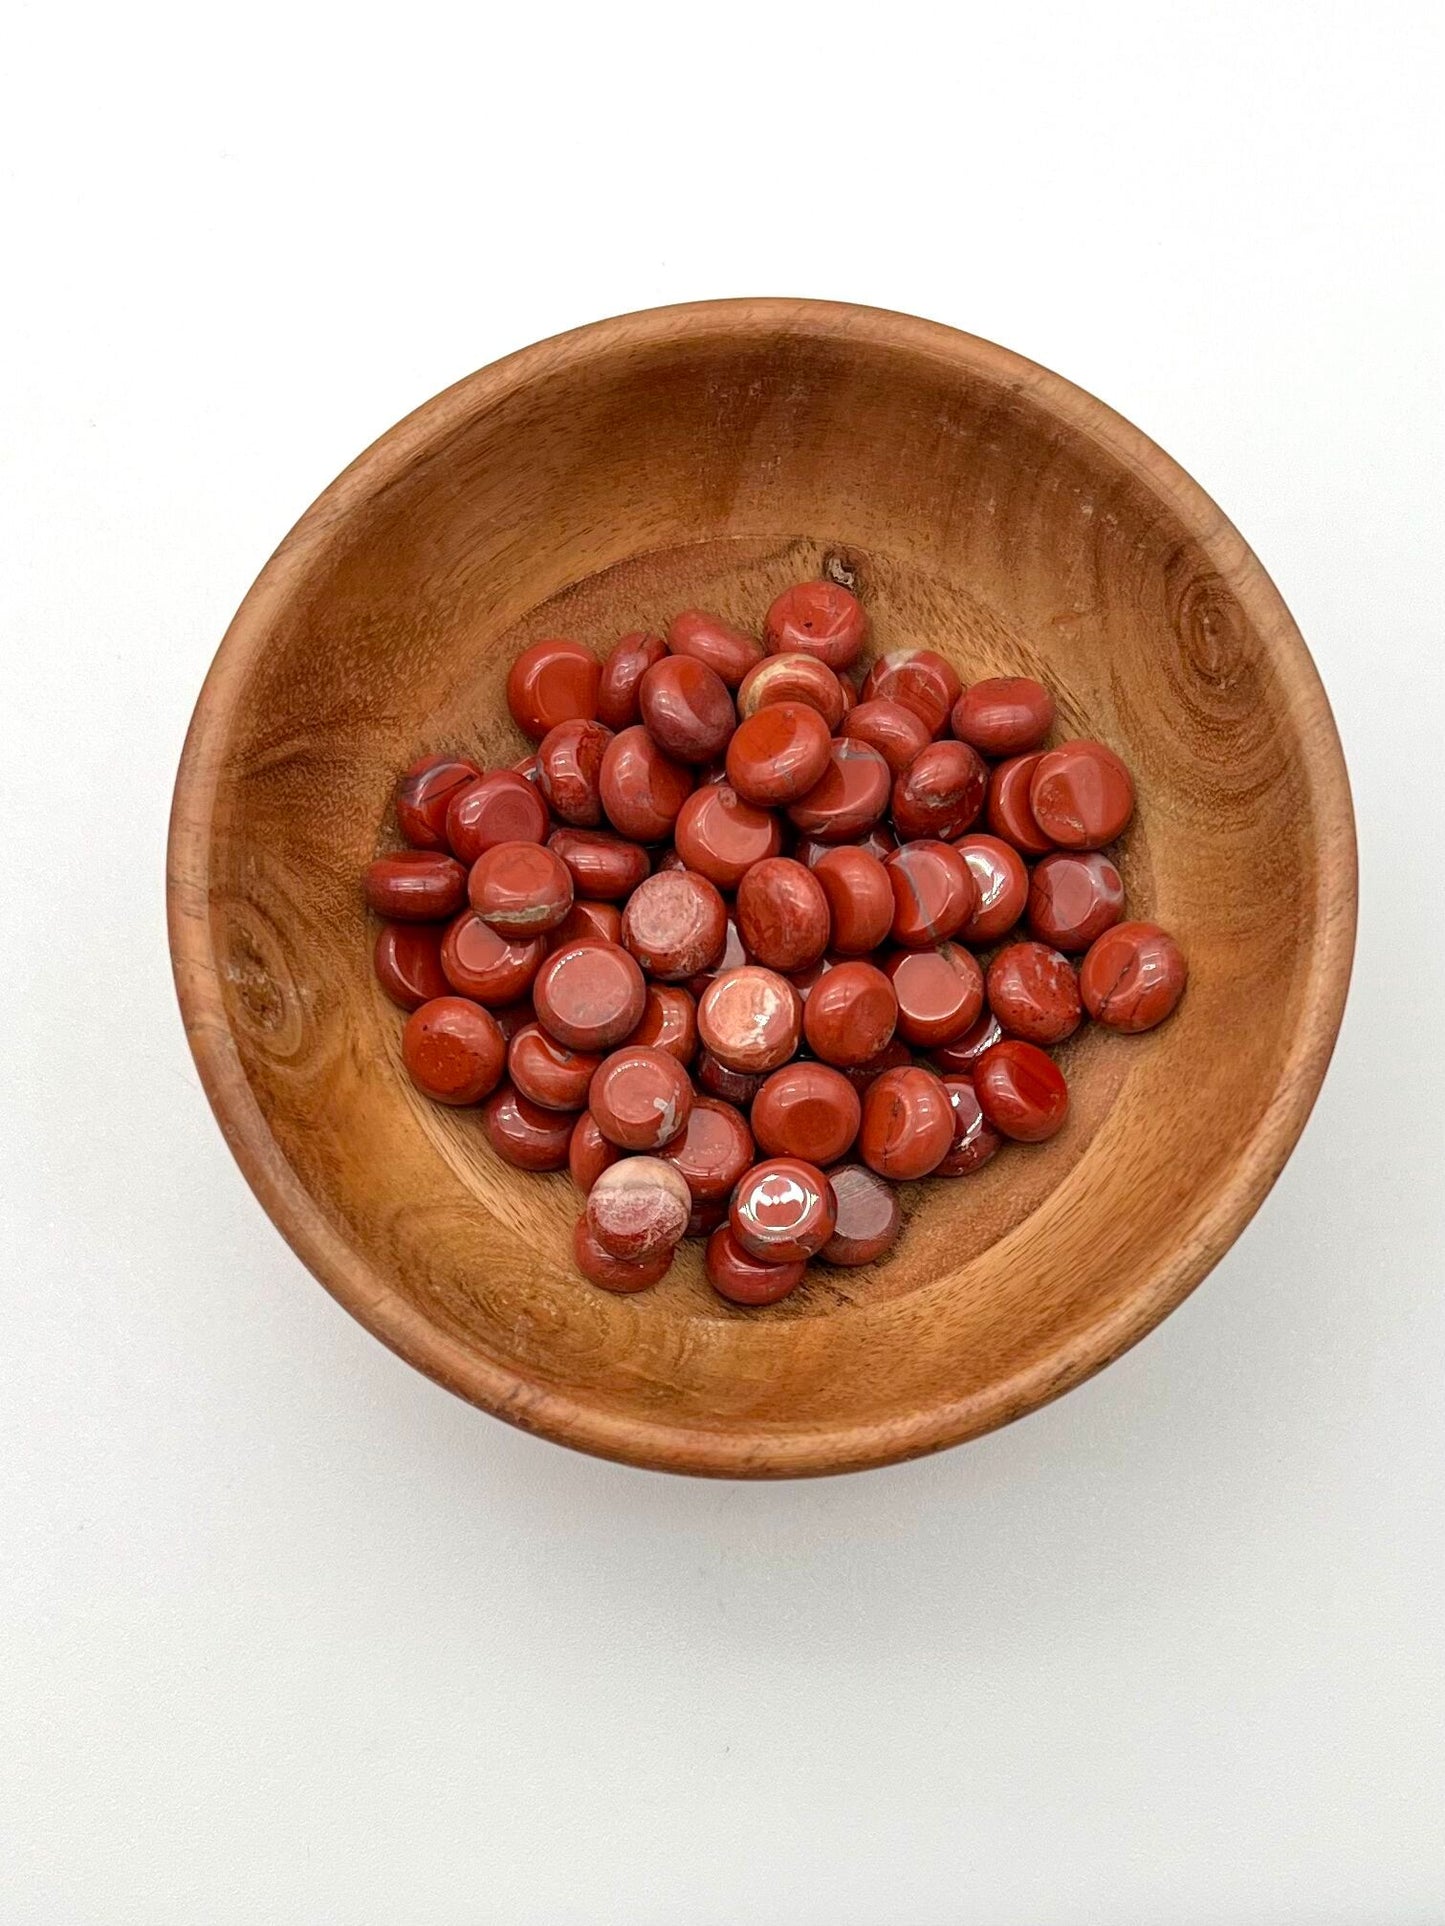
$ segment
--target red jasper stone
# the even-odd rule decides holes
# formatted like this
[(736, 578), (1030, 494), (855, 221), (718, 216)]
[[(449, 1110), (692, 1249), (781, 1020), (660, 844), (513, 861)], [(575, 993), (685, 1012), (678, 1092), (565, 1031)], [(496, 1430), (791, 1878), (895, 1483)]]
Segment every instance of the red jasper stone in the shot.
[(609, 653), (602, 667), (597, 700), (597, 719), (614, 732), (636, 724), (640, 721), (639, 686), (646, 672), (667, 655), (667, 644), (661, 636), (645, 632), (632, 632), (622, 636)]
[(990, 831), (1026, 855), (1046, 855), (1054, 846), (1035, 821), (1029, 799), (1031, 783), (1041, 756), (1036, 753), (1013, 758), (1000, 764), (992, 771), (986, 805), (986, 820)]
[(665, 1050), (686, 1067), (692, 1062), (698, 1047), (696, 1000), (687, 989), (679, 985), (653, 983), (648, 985), (643, 1017), (627, 1041)]
[(1070, 742), (1041, 755), (1028, 791), (1031, 809), (1040, 828), (1056, 845), (1071, 849), (1096, 849), (1118, 838), (1131, 819), (1134, 807), (1134, 788), (1129, 772), (1117, 755), (1101, 743), (1086, 740)]
[(639, 884), (628, 900), (623, 913), (623, 942), (647, 974), (664, 980), (685, 981), (716, 964), (724, 953), (728, 915), (719, 890), (705, 878), (685, 869), (658, 873)]
[(977, 752), (964, 742), (945, 740), (930, 743), (894, 782), (892, 792), (892, 821), (898, 836), (905, 841), (921, 838), (954, 838), (969, 828), (981, 813), (987, 790), (988, 772)]
[(552, 1037), (571, 1048), (595, 1053), (608, 1051), (632, 1035), (644, 1013), (647, 987), (639, 964), (625, 949), (587, 941), (553, 951), (538, 970), (532, 988), (537, 1019)]
[(682, 862), (721, 889), (734, 890), (753, 864), (779, 854), (782, 846), (782, 828), (775, 813), (744, 801), (725, 779), (700, 786), (684, 801), (674, 828), (676, 851)]
[(876, 1262), (895, 1245), (901, 1228), (901, 1209), (896, 1188), (860, 1162), (836, 1166), (827, 1172), (836, 1198), (836, 1223), (834, 1233), (819, 1253), (823, 1261), (835, 1266), (854, 1267)]
[(1079, 986), (1072, 963), (1060, 952), (1037, 942), (1017, 942), (999, 951), (989, 964), (986, 979), (987, 1001), (1006, 1033), (1043, 1045), (1058, 1043), (1074, 1033), (1083, 1017)]
[(879, 753), (864, 743), (844, 737), (831, 742), (827, 764), (819, 780), (800, 800), (790, 805), (787, 812), (790, 822), (805, 835), (830, 845), (853, 841), (872, 828), (889, 805), (890, 779), (887, 764)]
[(540, 770), (537, 753), (534, 751), (519, 759), (510, 766), (513, 772), (520, 775), (535, 787), (540, 787)]
[(861, 689), (862, 700), (888, 699), (899, 702), (919, 714), (934, 737), (942, 733), (962, 688), (958, 675), (944, 658), (928, 649), (902, 649), (879, 656), (870, 669)]
[(828, 767), (831, 739), (827, 724), (815, 709), (796, 702), (780, 702), (764, 706), (740, 724), (728, 744), (726, 766), (728, 782), (744, 800), (760, 806), (784, 805), (808, 793), (818, 782)]
[(795, 652), (768, 656), (747, 673), (737, 691), (737, 709), (740, 717), (747, 718), (760, 708), (781, 701), (794, 701), (816, 709), (832, 733), (837, 730), (849, 708), (844, 684), (826, 663), (812, 655)]
[(904, 1041), (922, 1049), (936, 1049), (960, 1036), (976, 1021), (983, 1007), (984, 985), (982, 970), (971, 952), (954, 943), (944, 943), (925, 949), (893, 952), (884, 966), (898, 1002), (897, 1032)]
[(814, 873), (790, 858), (774, 857), (758, 862), (747, 871), (737, 888), (735, 911), (740, 936), (748, 953), (764, 966), (784, 973), (806, 970), (821, 957), (829, 942), (830, 920), (828, 900)]
[(859, 1151), (863, 1161), (874, 1171), (893, 1182), (914, 1180), (930, 1174), (947, 1154), (953, 1139), (953, 1110), (943, 1082), (930, 1071), (914, 1066), (886, 1072), (873, 1081), (863, 1096)]
[(508, 1042), (506, 1054), (507, 1073), (517, 1090), (535, 1104), (549, 1110), (577, 1112), (586, 1106), (590, 1083), (603, 1058), (596, 1054), (576, 1052), (554, 1040), (534, 1022), (521, 1028)]
[(812, 865), (812, 871), (822, 889), (830, 914), (832, 950), (842, 955), (866, 955), (881, 945), (890, 933), (894, 912), (892, 886), (882, 861), (855, 845), (826, 846)]
[(836, 1220), (836, 1205), (831, 1185), (820, 1169), (806, 1161), (786, 1156), (758, 1162), (741, 1178), (733, 1191), (729, 1215), (730, 1228), (738, 1244), (749, 1254), (765, 1262), (784, 1263), (807, 1259), (821, 1249), (833, 1232)]
[(404, 773), (397, 792), (396, 804), (399, 827), (406, 842), (415, 848), (446, 851), (448, 845), (446, 826), (447, 809), (454, 795), (480, 777), (482, 771), (470, 759), (444, 754), (433, 754), (421, 758)]
[(504, 1082), (485, 1103), (480, 1114), (483, 1130), (495, 1154), (517, 1169), (538, 1172), (566, 1168), (574, 1120), (571, 1114), (543, 1109), (524, 1097), (510, 1083)]
[(700, 610), (687, 610), (676, 616), (669, 625), (666, 641), (672, 654), (694, 658), (712, 668), (731, 690), (737, 688), (749, 670), (763, 659), (763, 645), (753, 637), (731, 626), (721, 618)]
[(1036, 937), (1068, 953), (1086, 950), (1107, 930), (1119, 922), (1124, 910), (1125, 890), (1119, 870), (1107, 857), (1097, 851), (1052, 853), (1035, 866), (1030, 879), (1027, 903), (1028, 924)]
[(402, 1034), (403, 1061), (416, 1087), (433, 1100), (450, 1105), (469, 1105), (489, 1096), (500, 1082), (505, 1060), (505, 1047), (498, 1024), (489, 1012), (470, 1000), (444, 995), (420, 1006), (410, 1016)]
[(708, 1238), (727, 1221), (728, 1209), (727, 1199), (694, 1201), (685, 1237), (689, 1239)]
[(586, 1280), (601, 1288), (621, 1294), (635, 1293), (654, 1286), (666, 1273), (672, 1263), (673, 1247), (669, 1247), (646, 1259), (624, 1260), (612, 1256), (597, 1242), (585, 1213), (578, 1219), (573, 1236), (573, 1256), (577, 1269)]
[(548, 951), (580, 941), (593, 940), (610, 944), (620, 943), (622, 918), (616, 903), (584, 900), (576, 900), (564, 919), (548, 936)]
[(883, 971), (865, 962), (842, 962), (827, 972), (806, 998), (804, 1012), (804, 1031), (809, 1047), (825, 1063), (842, 1068), (860, 1067), (875, 1059), (891, 1040), (897, 1023), (898, 1003), (892, 982)]
[(576, 718), (595, 719), (602, 666), (590, 650), (573, 640), (549, 639), (535, 643), (518, 655), (509, 672), (506, 688), (507, 705), (517, 727), (534, 741), (540, 741), (555, 725)]
[(537, 782), (554, 815), (567, 825), (595, 829), (604, 820), (600, 789), (601, 769), (607, 747), (613, 739), (613, 732), (598, 721), (576, 719), (558, 724), (542, 740), (537, 753)]
[(725, 1101), (703, 1097), (695, 1099), (682, 1134), (660, 1153), (664, 1161), (682, 1175), (693, 1202), (724, 1200), (755, 1159), (753, 1134), (738, 1109)]
[(623, 1155), (622, 1151), (603, 1137), (589, 1111), (584, 1110), (575, 1123), (569, 1143), (568, 1166), (572, 1181), (585, 1195), (600, 1174)]
[(723, 954), (715, 965), (690, 979), (685, 986), (699, 999), (711, 981), (727, 971), (741, 967), (750, 961), (733, 917), (729, 914), (726, 926)]
[(527, 1024), (536, 1019), (530, 993), (514, 1002), (492, 1008), (490, 1012), (496, 1022), (505, 1043), (509, 1043), (513, 1035)]
[(759, 1146), (767, 1155), (797, 1157), (820, 1167), (844, 1157), (857, 1136), (861, 1116), (860, 1097), (844, 1075), (824, 1063), (800, 1059), (779, 1068), (766, 1079), (751, 1108), (751, 1126)]
[(949, 1074), (972, 1075), (983, 1055), (1004, 1037), (1004, 1031), (992, 1011), (984, 1010), (967, 1030), (951, 1041), (937, 1047), (930, 1053), (932, 1065), (942, 1073)]
[(796, 988), (784, 977), (763, 967), (745, 966), (722, 973), (709, 984), (700, 999), (698, 1009), (699, 1034), (706, 1049), (727, 1067), (753, 1076), (776, 1068), (795, 1054), (801, 1032), (803, 1004)]
[(624, 898), (648, 875), (650, 867), (647, 852), (637, 844), (609, 832), (562, 828), (551, 832), (547, 844), (564, 862), (572, 876), (576, 893), (587, 898), (614, 901)]
[(401, 921), (441, 921), (456, 913), (466, 899), (466, 872), (462, 865), (440, 850), (408, 849), (379, 857), (369, 865), (364, 878), (364, 894), (368, 907), (377, 914)]
[(953, 706), (950, 720), (954, 735), (991, 758), (1009, 757), (1039, 748), (1054, 723), (1055, 703), (1049, 690), (1031, 677), (1001, 677), (982, 680), (965, 689)]
[(905, 845), (886, 859), (885, 864), (895, 905), (891, 931), (894, 941), (908, 947), (923, 947), (948, 939), (961, 930), (976, 908), (977, 894), (968, 865), (956, 849), (940, 841), (921, 841)]
[(494, 929), (507, 936), (520, 937), (543, 934), (558, 928), (573, 904), (573, 885), (570, 872), (560, 857), (546, 845), (535, 842), (511, 842), (494, 845), (472, 866), (467, 888), (473, 910)]
[(449, 985), (457, 992), (489, 1007), (501, 1007), (519, 1000), (532, 984), (547, 948), (543, 937), (511, 938), (493, 928), (470, 910), (459, 915), (447, 929), (441, 944), (441, 964)]
[(675, 1167), (655, 1156), (625, 1157), (601, 1172), (587, 1194), (586, 1217), (596, 1242), (613, 1257), (636, 1262), (671, 1251), (684, 1235), (693, 1202), (685, 1182)]
[(447, 809), (446, 834), (456, 857), (469, 866), (498, 842), (542, 842), (548, 833), (549, 821), (547, 805), (538, 788), (513, 770), (500, 770), (481, 777), (455, 793)]
[(722, 754), (737, 725), (737, 715), (729, 689), (717, 672), (691, 656), (669, 655), (646, 672), (639, 691), (642, 722), (662, 750), (676, 759), (690, 764), (707, 764)]
[(768, 648), (776, 654), (794, 651), (813, 656), (837, 672), (852, 666), (861, 652), (869, 629), (866, 612), (855, 596), (842, 585), (822, 580), (801, 583), (780, 594), (769, 607), (764, 626)]
[(895, 1036), (878, 1054), (855, 1066), (838, 1066), (861, 1096), (876, 1078), (889, 1070), (910, 1066), (912, 1060), (911, 1053), (902, 1040)]
[(985, 1116), (994, 1129), (1014, 1140), (1033, 1143), (1049, 1139), (1061, 1128), (1067, 1116), (1068, 1098), (1066, 1080), (1056, 1064), (1037, 1046), (1025, 1040), (1007, 1038), (985, 1053), (974, 1072), (973, 1083)]
[(695, 781), (691, 769), (667, 756), (644, 727), (638, 726), (623, 730), (613, 738), (604, 755), (600, 780), (603, 807), (610, 823), (622, 835), (643, 843), (659, 842), (670, 834), (678, 814)]
[(702, 1091), (741, 1110), (749, 1109), (766, 1077), (762, 1074), (737, 1071), (724, 1064), (705, 1048), (699, 1057), (696, 1072), (696, 1081)]
[(693, 1089), (685, 1070), (671, 1054), (648, 1046), (626, 1044), (607, 1057), (593, 1076), (587, 1104), (602, 1135), (625, 1150), (651, 1152), (669, 1144), (685, 1126), (693, 1104)]
[(1135, 1035), (1154, 1027), (1173, 1012), (1186, 986), (1188, 971), (1185, 956), (1175, 939), (1158, 926), (1144, 922), (1118, 923), (1097, 939), (1084, 958), (1080, 980), (1083, 1001), (1091, 1017), (1107, 1028)]
[(959, 933), (964, 942), (979, 945), (991, 943), (1013, 928), (1024, 912), (1029, 888), (1028, 872), (1017, 850), (1001, 839), (980, 833), (962, 837), (952, 846), (964, 860), (972, 877), (976, 894), (976, 906)]
[(955, 1075), (942, 1078), (953, 1112), (953, 1138), (949, 1151), (930, 1175), (936, 1177), (960, 1177), (981, 1169), (996, 1153), (1003, 1140), (984, 1115), (971, 1078)]
[(716, 1292), (730, 1302), (750, 1307), (770, 1305), (785, 1297), (801, 1283), (806, 1271), (806, 1260), (783, 1263), (769, 1263), (755, 1258), (738, 1242), (729, 1225), (723, 1224), (712, 1233), (706, 1247), (704, 1262), (707, 1277)]
[(883, 756), (894, 778), (900, 776), (932, 740), (929, 726), (915, 710), (891, 699), (881, 698), (858, 703), (843, 719), (840, 734), (869, 744)]

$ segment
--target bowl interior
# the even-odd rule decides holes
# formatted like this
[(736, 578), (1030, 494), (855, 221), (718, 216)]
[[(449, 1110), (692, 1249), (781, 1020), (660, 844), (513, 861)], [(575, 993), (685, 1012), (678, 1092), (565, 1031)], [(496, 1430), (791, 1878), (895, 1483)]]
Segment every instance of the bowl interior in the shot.
[[(1164, 1314), (1219, 1254), (1266, 1190), (1302, 1124), (1333, 1040), (1348, 963), (1353, 878), (1347, 795), (1327, 709), (1290, 619), (1243, 542), (1168, 459), (1087, 396), (1003, 351), (923, 323), (807, 304), (748, 303), (633, 317), (543, 345), (463, 383), (393, 431), (329, 490), (274, 559), (238, 617), (202, 700), (178, 794), (173, 915), (183, 1000), (220, 1118), (269, 1209), (329, 1288), (412, 1361), (490, 1409), (594, 1450), (684, 1469), (773, 1472), (846, 1468), (937, 1446), (1013, 1416), (1099, 1366)], [(698, 604), (755, 630), (779, 588), (824, 571), (851, 582), (869, 607), (875, 649), (928, 645), (964, 676), (1035, 672), (1057, 693), (1061, 735), (1100, 735), (1132, 765), (1141, 802), (1121, 855), (1132, 914), (1165, 922), (1190, 955), (1191, 989), (1171, 1023), (1138, 1040), (1088, 1030), (1062, 1052), (1074, 1099), (1070, 1124), (1046, 1147), (1009, 1150), (972, 1179), (909, 1188), (900, 1247), (876, 1269), (813, 1272), (794, 1298), (763, 1312), (733, 1311), (707, 1288), (694, 1244), (654, 1292), (615, 1298), (578, 1280), (567, 1252), (579, 1201), (566, 1176), (524, 1177), (495, 1160), (473, 1114), (436, 1108), (414, 1094), (399, 1064), (400, 1015), (374, 985), (358, 873), (396, 834), (390, 800), (398, 770), (424, 750), (455, 747), (495, 765), (524, 753), (502, 699), (507, 664), (528, 640), (565, 633), (597, 646)]]

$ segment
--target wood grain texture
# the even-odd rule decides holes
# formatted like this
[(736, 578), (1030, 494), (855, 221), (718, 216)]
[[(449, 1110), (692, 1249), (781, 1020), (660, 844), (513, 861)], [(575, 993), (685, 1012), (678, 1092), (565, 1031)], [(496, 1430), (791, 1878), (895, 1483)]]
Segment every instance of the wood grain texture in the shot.
[[(1003, 1423), (1069, 1388), (1145, 1334), (1199, 1281), (1251, 1216), (1295, 1143), (1324, 1074), (1344, 1003), (1354, 938), (1355, 856), (1347, 779), (1329, 710), (1303, 641), (1259, 563), (1213, 503), (1139, 431), (1058, 377), (982, 340), (904, 316), (823, 303), (748, 299), (629, 315), (540, 344), (462, 381), (383, 436), (310, 509), (262, 573), (227, 634), (200, 699), (176, 787), (169, 878), (171, 942), (181, 1006), (206, 1090), (247, 1179), (304, 1262), (361, 1321), (411, 1362), (483, 1408), (564, 1442), (643, 1465), (728, 1476), (848, 1470), (937, 1449)], [(372, 983), (360, 869), (395, 838), (390, 798), (398, 770), (423, 750), (453, 748), (499, 763), (523, 752), (501, 697), (507, 665), (525, 641), (563, 632), (598, 646), (699, 603), (756, 632), (775, 592), (816, 571), (852, 582), (871, 610), (874, 648), (929, 645), (964, 676), (1036, 672), (1059, 696), (1059, 734), (1099, 734), (1130, 762), (1142, 802), (1122, 856), (1131, 913), (1165, 922), (1189, 952), (1192, 985), (1178, 1015), (1158, 1033), (1127, 1041), (1087, 1031), (1063, 1051), (1076, 1102), (1062, 1136), (1036, 1151), (1004, 1154), (975, 1178), (906, 1190), (902, 1243), (877, 1270), (814, 1272), (798, 1295), (767, 1311), (733, 1311), (704, 1285), (696, 1246), (654, 1292), (615, 1298), (581, 1282), (568, 1257), (577, 1200), (565, 1177), (526, 1178), (496, 1162), (472, 1114), (429, 1106), (400, 1073), (400, 1018)]]

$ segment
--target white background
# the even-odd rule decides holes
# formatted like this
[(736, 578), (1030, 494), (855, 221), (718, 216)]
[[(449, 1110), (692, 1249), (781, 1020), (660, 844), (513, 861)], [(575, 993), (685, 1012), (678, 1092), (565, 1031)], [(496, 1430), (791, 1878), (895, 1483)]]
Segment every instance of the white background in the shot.
[[(1441, 45), (1435, 4), (949, 6), (475, 7), (10, 5), (0, 61), (2, 919), (9, 993), (0, 1044), (0, 1921), (5, 1926), (589, 1926), (1320, 1925), (1445, 1920), (1445, 1215), (1442, 1211), (1442, 740)], [(392, 1359), (304, 1274), (249, 1194), (208, 1115), (173, 1006), (162, 919), (168, 793), (193, 699), (226, 622), (269, 550), (334, 472), (396, 417), (458, 375), (555, 329), (653, 302), (762, 291), (859, 299), (955, 322), (1053, 365), (1137, 420), (1205, 484), (1249, 536), (1298, 616), (1335, 703), (1360, 811), (1362, 916), (1355, 986), (1334, 1068), (1304, 1141), (1259, 1217), (1203, 1288), (1143, 1347), (1068, 1399), (999, 1435), (924, 1463), (842, 1480), (764, 1487), (679, 1481), (588, 1461), (485, 1419)]]

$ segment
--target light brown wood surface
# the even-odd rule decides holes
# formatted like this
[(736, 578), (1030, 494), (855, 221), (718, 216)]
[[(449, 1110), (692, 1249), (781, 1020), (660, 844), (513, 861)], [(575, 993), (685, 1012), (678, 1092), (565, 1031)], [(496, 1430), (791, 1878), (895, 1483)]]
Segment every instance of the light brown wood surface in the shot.
[[(1298, 1137), (1325, 1070), (1343, 1008), (1353, 944), (1356, 871), (1348, 783), (1326, 699), (1293, 621), (1248, 546), (1203, 492), (1145, 436), (1068, 382), (991, 344), (918, 319), (832, 304), (748, 299), (633, 314), (542, 343), (465, 379), (390, 431), (327, 489), (267, 565), (230, 628), (201, 695), (176, 788), (169, 879), (171, 940), (179, 995), (202, 1080), (233, 1150), (264, 1206), (316, 1277), (381, 1339), (446, 1386), (512, 1422), (600, 1454), (673, 1470), (757, 1476), (840, 1471), (928, 1452), (1006, 1422), (1077, 1383), (1145, 1334), (1204, 1276), (1255, 1210)], [(652, 1292), (617, 1298), (582, 1283), (567, 1257), (577, 1198), (566, 1177), (522, 1177), (491, 1156), (474, 1116), (420, 1100), (399, 1069), (400, 1016), (374, 985), (358, 874), (395, 836), (390, 799), (398, 770), (424, 750), (454, 747), (496, 764), (522, 753), (501, 696), (507, 664), (524, 641), (562, 632), (598, 646), (697, 603), (755, 630), (778, 588), (823, 569), (844, 572), (870, 608), (875, 647), (933, 646), (964, 676), (1036, 672), (1059, 696), (1060, 734), (1098, 734), (1132, 765), (1142, 802), (1122, 857), (1132, 914), (1159, 918), (1187, 948), (1192, 984), (1175, 1019), (1137, 1040), (1087, 1031), (1063, 1052), (1075, 1102), (1069, 1126), (1050, 1145), (1000, 1156), (976, 1178), (907, 1189), (903, 1240), (884, 1265), (850, 1273), (813, 1267), (801, 1292), (769, 1311), (734, 1311), (707, 1289), (694, 1245)]]

